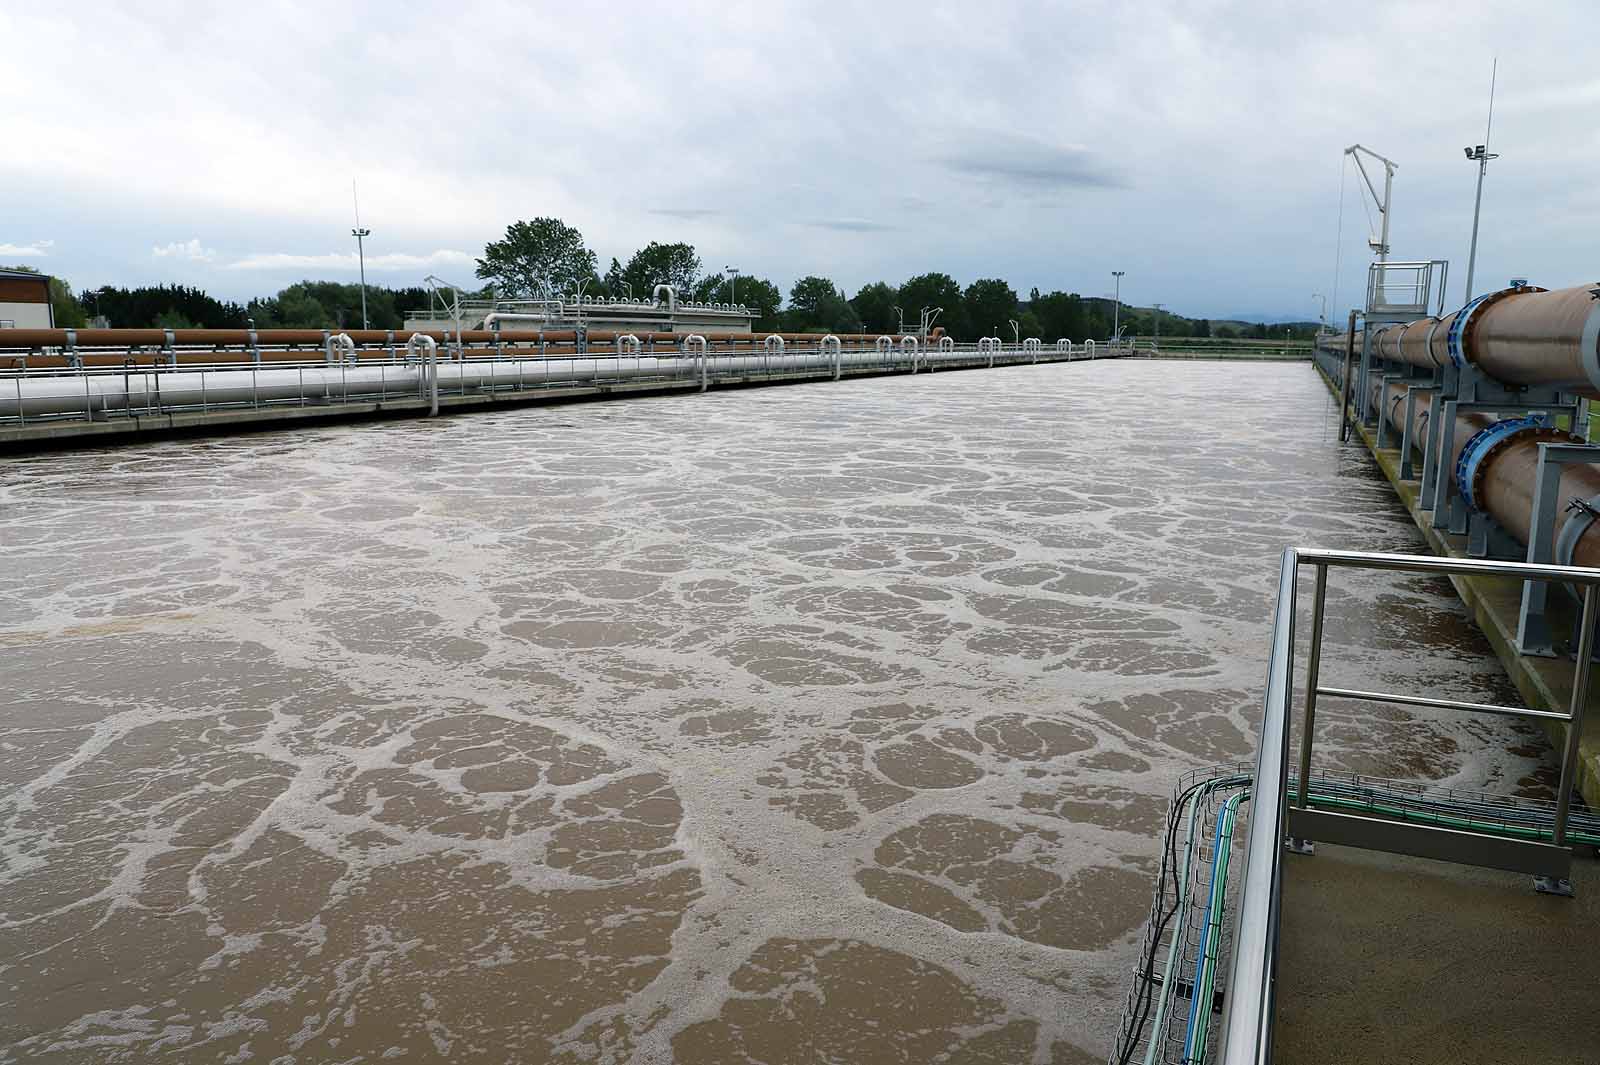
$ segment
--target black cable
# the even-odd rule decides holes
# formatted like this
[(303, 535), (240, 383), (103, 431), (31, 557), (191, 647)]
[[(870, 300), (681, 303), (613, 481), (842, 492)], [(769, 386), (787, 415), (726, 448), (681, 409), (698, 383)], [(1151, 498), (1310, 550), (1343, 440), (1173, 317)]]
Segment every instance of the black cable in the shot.
[[(1179, 906), (1179, 901), (1175, 890), (1173, 904), (1155, 920), (1149, 940), (1150, 946), (1142, 964), (1136, 972), (1138, 991), (1130, 1012), (1136, 1015), (1131, 1027), (1125, 1031), (1123, 1044), (1117, 1065), (1129, 1065), (1148, 1018), (1153, 1001), (1154, 968), (1162, 936)], [(1165, 899), (1168, 876), (1176, 870), (1176, 836), (1181, 820), (1181, 812), (1190, 796), (1211, 782), (1201, 780), (1175, 796), (1169, 815), (1166, 838), (1158, 880), (1157, 898)]]

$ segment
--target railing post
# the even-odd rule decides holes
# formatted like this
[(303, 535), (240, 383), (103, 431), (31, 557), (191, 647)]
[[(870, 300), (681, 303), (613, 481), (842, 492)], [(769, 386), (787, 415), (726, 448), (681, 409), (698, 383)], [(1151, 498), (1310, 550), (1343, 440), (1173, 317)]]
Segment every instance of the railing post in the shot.
[(1553, 844), (1559, 847), (1565, 845), (1566, 829), (1577, 766), (1584, 713), (1587, 701), (1595, 637), (1597, 598), (1596, 585), (1585, 585), (1576, 665), (1566, 738), (1563, 750), (1560, 779), (1552, 837)]
[(1339, 433), (1339, 443), (1344, 443), (1348, 441), (1349, 427), (1348, 409), (1351, 389), (1351, 379), (1354, 367), (1354, 333), (1357, 311), (1352, 309), (1349, 315), (1347, 331), (1347, 343), (1340, 384), (1339, 416), (1340, 420)]
[(1305, 710), (1303, 718), (1300, 748), (1297, 806), (1304, 808), (1308, 802), (1309, 779), (1320, 668), (1320, 657), (1323, 634), (1327, 571), (1326, 563), (1316, 565), (1311, 634), (1307, 671)]

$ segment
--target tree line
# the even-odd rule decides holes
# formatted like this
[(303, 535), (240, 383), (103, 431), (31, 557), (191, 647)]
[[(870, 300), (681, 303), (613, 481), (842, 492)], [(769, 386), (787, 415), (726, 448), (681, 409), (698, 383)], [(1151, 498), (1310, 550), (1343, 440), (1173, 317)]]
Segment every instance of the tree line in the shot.
[[(916, 332), (924, 307), (938, 312), (930, 324), (965, 342), (981, 337), (1104, 340), (1117, 325), (1125, 335), (1274, 339), (1312, 336), (1315, 324), (1220, 323), (1116, 303), (1113, 299), (1032, 288), (1024, 299), (1005, 279), (980, 278), (964, 286), (944, 272), (920, 273), (897, 285), (882, 280), (865, 284), (851, 295), (828, 278), (812, 275), (796, 280), (785, 297), (778, 285), (764, 277), (707, 272), (695, 247), (685, 242), (650, 242), (623, 261), (613, 256), (603, 273), (579, 230), (555, 218), (543, 217), (511, 223), (501, 238), (487, 243), (475, 271), (484, 287), (466, 296), (506, 299), (552, 299), (573, 296), (650, 301), (657, 284), (672, 284), (681, 300), (743, 304), (752, 310), (756, 331), (859, 333)], [(353, 328), (362, 325), (362, 287), (351, 283), (306, 280), (243, 304), (217, 300), (200, 289), (181, 285), (95, 288), (74, 296), (69, 286), (53, 278), (52, 295), (58, 325), (79, 328), (95, 317), (126, 327), (207, 328)], [(369, 284), (366, 288), (366, 317), (373, 329), (400, 329), (407, 312), (429, 306), (430, 291), (417, 286), (394, 288)]]

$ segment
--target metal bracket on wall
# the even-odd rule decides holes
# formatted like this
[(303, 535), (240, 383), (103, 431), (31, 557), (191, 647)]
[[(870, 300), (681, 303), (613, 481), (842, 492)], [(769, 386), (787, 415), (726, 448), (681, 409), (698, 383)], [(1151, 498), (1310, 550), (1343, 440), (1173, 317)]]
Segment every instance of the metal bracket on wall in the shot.
[[(1600, 446), (1580, 444), (1540, 443), (1534, 481), (1526, 562), (1550, 563), (1558, 554), (1555, 531), (1561, 506), (1560, 479), (1564, 465), (1600, 462)], [(1548, 615), (1549, 583), (1525, 580), (1519, 616), (1517, 643), (1519, 653), (1544, 657), (1556, 657), (1552, 630)], [(1576, 538), (1563, 536), (1569, 553)]]
[(1419, 395), (1429, 396), (1430, 412), (1425, 423), (1427, 427), (1429, 440), (1433, 438), (1433, 401), (1439, 393), (1440, 386), (1436, 384), (1411, 385), (1407, 391), (1402, 428), (1399, 475), (1403, 479), (1415, 479), (1416, 475), (1413, 454), (1416, 443), (1413, 439), (1416, 408)]

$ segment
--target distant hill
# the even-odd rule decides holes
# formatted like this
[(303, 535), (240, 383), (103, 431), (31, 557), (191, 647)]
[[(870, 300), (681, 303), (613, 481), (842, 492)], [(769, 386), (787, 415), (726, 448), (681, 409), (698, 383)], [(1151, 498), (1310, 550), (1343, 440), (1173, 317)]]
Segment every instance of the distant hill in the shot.
[(1318, 321), (1278, 314), (1260, 314), (1256, 313), (1240, 314), (1236, 313), (1225, 318), (1215, 318), (1211, 320), (1216, 324), (1253, 325), (1258, 323), (1284, 325), (1298, 327), (1315, 327), (1319, 325)]

